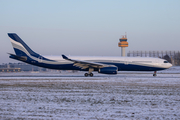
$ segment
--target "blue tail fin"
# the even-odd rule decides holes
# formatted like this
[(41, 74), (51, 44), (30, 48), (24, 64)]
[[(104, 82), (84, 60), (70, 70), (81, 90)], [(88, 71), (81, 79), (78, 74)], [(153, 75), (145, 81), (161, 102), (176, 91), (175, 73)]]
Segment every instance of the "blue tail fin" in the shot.
[(36, 53), (27, 46), (26, 43), (24, 43), (22, 39), (15, 33), (8, 33), (8, 35), (10, 38), (12, 45), (17, 56), (29, 56), (30, 55), (35, 57), (39, 57), (39, 54)]

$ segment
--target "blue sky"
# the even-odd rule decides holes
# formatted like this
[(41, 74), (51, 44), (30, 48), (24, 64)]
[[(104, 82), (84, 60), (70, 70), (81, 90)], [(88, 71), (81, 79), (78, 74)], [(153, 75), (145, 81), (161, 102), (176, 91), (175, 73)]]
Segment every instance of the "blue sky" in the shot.
[(9, 59), (7, 53), (14, 53), (9, 39), (7, 33), (13, 32), (18, 34), (34, 51), (44, 55), (59, 55), (63, 54), (70, 55), (105, 56), (120, 56), (121, 50), (118, 46), (119, 38), (127, 32), (129, 46), (126, 51), (140, 50), (147, 51), (159, 50), (160, 51), (172, 50), (179, 51), (180, 45), (180, 0), (121, 0), (88, 0), (52, 0), (54, 1), (46, 0), (0, 0), (0, 57), (0, 63), (15, 62), (17, 61)]

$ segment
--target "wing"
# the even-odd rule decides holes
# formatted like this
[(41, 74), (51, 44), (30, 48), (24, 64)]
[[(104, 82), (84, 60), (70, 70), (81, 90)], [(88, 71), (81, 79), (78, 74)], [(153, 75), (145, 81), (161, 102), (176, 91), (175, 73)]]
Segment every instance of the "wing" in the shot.
[(62, 55), (63, 59), (68, 60), (74, 62), (74, 66), (78, 67), (82, 69), (93, 68), (97, 68), (110, 67), (116, 67), (113, 65), (111, 65), (99, 63), (87, 61), (78, 60), (70, 59), (66, 56), (64, 55)]

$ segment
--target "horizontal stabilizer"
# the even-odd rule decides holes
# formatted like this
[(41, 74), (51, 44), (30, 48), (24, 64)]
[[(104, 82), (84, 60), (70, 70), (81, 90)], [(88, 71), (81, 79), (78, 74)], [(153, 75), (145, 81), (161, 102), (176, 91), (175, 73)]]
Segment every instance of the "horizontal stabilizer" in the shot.
[(10, 58), (22, 61), (26, 61), (27, 59), (27, 57), (25, 56), (18, 56), (14, 54), (8, 53), (10, 56), (9, 55)]

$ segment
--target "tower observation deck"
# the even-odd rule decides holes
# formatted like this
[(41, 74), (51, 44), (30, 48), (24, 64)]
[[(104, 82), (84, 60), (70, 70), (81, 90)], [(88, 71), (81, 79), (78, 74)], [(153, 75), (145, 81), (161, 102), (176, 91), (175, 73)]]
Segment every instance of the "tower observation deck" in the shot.
[(122, 38), (119, 39), (120, 42), (118, 44), (119, 47), (121, 47), (121, 56), (126, 56), (125, 53), (125, 47), (128, 47), (127, 36), (125, 35), (123, 35)]

